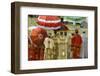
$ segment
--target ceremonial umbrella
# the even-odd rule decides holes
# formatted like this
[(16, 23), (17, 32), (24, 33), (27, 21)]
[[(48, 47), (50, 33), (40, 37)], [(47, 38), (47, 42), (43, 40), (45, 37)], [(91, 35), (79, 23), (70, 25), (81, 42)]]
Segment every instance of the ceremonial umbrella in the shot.
[(53, 16), (41, 15), (43, 16), (38, 16), (37, 22), (40, 27), (50, 29), (55, 29), (53, 30), (58, 29), (62, 26), (61, 22), (61, 19), (57, 16)]

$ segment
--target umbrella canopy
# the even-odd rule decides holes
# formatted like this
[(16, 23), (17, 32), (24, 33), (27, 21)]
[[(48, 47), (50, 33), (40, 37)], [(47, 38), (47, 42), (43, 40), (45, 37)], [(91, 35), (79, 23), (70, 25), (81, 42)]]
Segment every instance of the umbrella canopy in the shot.
[(48, 29), (57, 29), (61, 27), (62, 26), (61, 21), (61, 19), (57, 16), (38, 16), (38, 21), (37, 21), (40, 26)]

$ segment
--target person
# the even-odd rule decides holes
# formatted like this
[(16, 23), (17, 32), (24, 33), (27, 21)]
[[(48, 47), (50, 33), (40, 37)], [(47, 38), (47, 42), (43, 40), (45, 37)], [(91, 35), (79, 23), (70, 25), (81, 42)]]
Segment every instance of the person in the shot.
[(54, 59), (54, 54), (53, 56), (54, 48), (54, 43), (53, 39), (49, 36), (45, 38), (44, 43), (45, 48), (44, 55), (44, 59), (47, 60)]
[(45, 38), (47, 37), (47, 33), (46, 30), (43, 29), (38, 27), (39, 28), (31, 29), (33, 30), (29, 33), (28, 40), (28, 60), (44, 60), (44, 47), (43, 43)]
[[(64, 32), (60, 32), (60, 34), (58, 38), (58, 59), (67, 59), (67, 41), (68, 43), (67, 37), (64, 36)], [(66, 34), (67, 36), (67, 33)]]
[[(35, 42), (34, 44), (30, 37), (29, 35), (28, 40), (29, 41), (28, 48), (28, 60), (43, 60), (44, 54), (43, 55), (44, 51), (43, 45), (41, 45), (41, 46), (36, 44)], [(42, 34), (39, 34), (38, 37), (40, 39), (44, 38), (43, 37)]]
[(88, 50), (87, 48), (88, 44), (88, 40), (87, 42), (88, 39), (86, 35), (86, 32), (84, 30), (82, 38), (83, 41), (81, 50), (80, 54), (81, 58), (88, 58)]
[(72, 52), (73, 48), (71, 46), (71, 39), (73, 38), (74, 34), (75, 33), (71, 33), (70, 35), (69, 33), (68, 40), (68, 58), (72, 58)]
[(73, 36), (71, 40), (72, 52), (72, 58), (80, 58), (80, 51), (82, 43), (82, 38), (80, 34), (79, 36), (79, 32), (76, 28), (75, 33), (75, 35)]

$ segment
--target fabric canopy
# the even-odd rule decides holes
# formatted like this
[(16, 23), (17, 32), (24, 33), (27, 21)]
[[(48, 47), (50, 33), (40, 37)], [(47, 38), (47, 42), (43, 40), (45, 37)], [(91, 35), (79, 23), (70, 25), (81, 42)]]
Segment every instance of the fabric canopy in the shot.
[(38, 16), (37, 22), (40, 26), (50, 29), (57, 29), (61, 27), (62, 26), (61, 21), (61, 19), (57, 16)]

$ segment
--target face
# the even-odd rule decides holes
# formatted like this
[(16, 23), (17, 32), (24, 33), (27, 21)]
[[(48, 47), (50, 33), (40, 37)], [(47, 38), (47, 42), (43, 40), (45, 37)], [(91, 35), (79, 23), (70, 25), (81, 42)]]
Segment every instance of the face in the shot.
[(41, 41), (43, 39), (43, 35), (42, 34), (38, 34), (38, 37)]

